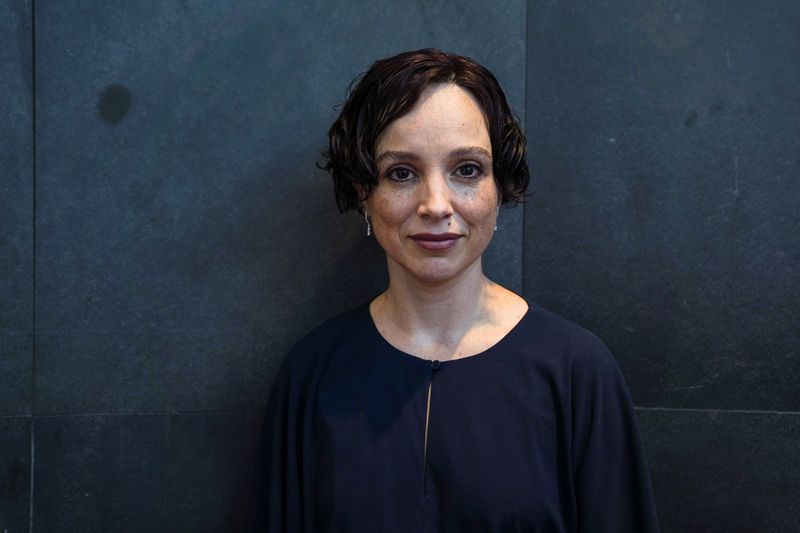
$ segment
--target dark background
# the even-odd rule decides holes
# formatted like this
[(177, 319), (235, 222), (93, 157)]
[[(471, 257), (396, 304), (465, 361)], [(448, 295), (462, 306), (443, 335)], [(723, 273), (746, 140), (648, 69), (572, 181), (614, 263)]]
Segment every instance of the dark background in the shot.
[(349, 82), (376, 58), (430, 45), (474, 57), (496, 73), (527, 130), (534, 196), (526, 206), (501, 211), (500, 228), (486, 256), (489, 277), (599, 334), (617, 356), (637, 407), (664, 532), (800, 532), (800, 275), (800, 185), (800, 3), (787, 1), (471, 1), (344, 1), (288, 2), (7, 0), (0, 5), (0, 531), (236, 531), (245, 512), (256, 436), (275, 371), (292, 341), (318, 322), (375, 295), (386, 281), (383, 255), (357, 215), (338, 215), (329, 178), (314, 166)]

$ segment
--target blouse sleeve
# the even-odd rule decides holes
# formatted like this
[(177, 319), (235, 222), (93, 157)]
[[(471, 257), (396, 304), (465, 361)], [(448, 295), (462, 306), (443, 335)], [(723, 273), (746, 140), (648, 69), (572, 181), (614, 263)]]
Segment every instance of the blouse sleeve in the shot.
[(634, 533), (658, 533), (658, 526), (650, 477), (632, 402), (622, 375), (614, 359), (605, 346), (595, 337), (595, 341), (574, 360), (572, 375), (573, 440), (572, 445), (573, 480), (577, 507), (578, 531), (582, 533)]
[(247, 528), (248, 533), (264, 532), (277, 533), (302, 532), (301, 479), (301, 464), (299, 455), (301, 447), (301, 441), (299, 429), (299, 402), (294, 391), (290, 369), (291, 357), (286, 356), (278, 372), (269, 397), (257, 449)]

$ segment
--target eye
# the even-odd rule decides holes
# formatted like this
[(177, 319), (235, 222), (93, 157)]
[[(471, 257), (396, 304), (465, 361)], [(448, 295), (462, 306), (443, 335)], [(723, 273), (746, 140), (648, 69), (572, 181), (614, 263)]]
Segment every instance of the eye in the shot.
[(474, 178), (480, 176), (482, 171), (481, 167), (475, 164), (469, 163), (458, 167), (457, 172), (457, 176), (465, 178)]
[(403, 167), (397, 167), (390, 170), (387, 174), (388, 178), (394, 181), (405, 181), (409, 180), (412, 176), (412, 172), (410, 169)]

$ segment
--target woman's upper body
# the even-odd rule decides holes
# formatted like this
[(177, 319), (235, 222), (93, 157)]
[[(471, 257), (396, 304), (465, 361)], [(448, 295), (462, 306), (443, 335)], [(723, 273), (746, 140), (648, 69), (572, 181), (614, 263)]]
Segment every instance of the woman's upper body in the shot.
[(250, 532), (395, 533), (503, 533), (514, 532), (649, 533), (657, 531), (652, 491), (634, 412), (624, 381), (609, 351), (593, 334), (533, 303), (507, 335), (482, 352), (450, 361), (426, 360), (393, 347), (378, 330), (366, 303), (321, 325), (294, 345), (281, 367), (270, 396), (255, 475)]
[(390, 287), (372, 302), (326, 323), (295, 345), (280, 370), (267, 409), (253, 501), (257, 530), (278, 531), (654, 531), (656, 527), (647, 471), (628, 391), (610, 354), (593, 335), (540, 308), (533, 308), (521, 297), (489, 280), (482, 272), (481, 258), (493, 235), (500, 206), (520, 199), (528, 182), (524, 137), (493, 75), (470, 59), (425, 49), (377, 61), (353, 89), (330, 133), (328, 170), (333, 174), (340, 208), (358, 208), (386, 254)]

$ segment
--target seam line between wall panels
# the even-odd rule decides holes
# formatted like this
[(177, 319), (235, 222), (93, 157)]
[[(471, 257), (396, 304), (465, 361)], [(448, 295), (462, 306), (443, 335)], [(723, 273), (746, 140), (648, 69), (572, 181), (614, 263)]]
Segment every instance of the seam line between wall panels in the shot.
[(74, 417), (81, 417), (102, 416), (106, 417), (115, 416), (138, 416), (161, 415), (205, 414), (216, 414), (227, 413), (234, 414), (238, 413), (247, 414), (263, 414), (264, 408), (260, 409), (211, 409), (179, 410), (134, 411), (104, 412), (64, 413), (44, 413), (36, 415), (36, 418), (50, 418), (57, 417), (61, 418)]
[(33, 514), (34, 506), (34, 475), (35, 453), (35, 420), (33, 416), (30, 417), (30, 456), (31, 460), (30, 477), (29, 506), (29, 533), (33, 533), (33, 524), (34, 518)]
[(696, 408), (649, 407), (641, 407), (635, 406), (635, 410), (648, 411), (682, 412), (718, 413), (747, 414), (780, 415), (800, 415), (800, 411), (763, 410), (731, 409)]
[[(523, 118), (521, 126), (526, 137), (526, 146), (527, 144), (527, 121), (528, 111), (527, 107), (528, 99), (528, 89), (527, 85), (528, 77), (528, 63), (527, 59), (528, 37), (528, 2), (524, 1), (523, 26)], [(526, 206), (523, 202), (520, 206), (522, 210), (521, 221), (521, 259), (520, 263), (521, 277), (521, 292), (524, 297), (529, 298), (526, 292), (525, 258), (526, 232)], [(526, 154), (526, 164), (528, 159), (528, 154)]]
[(35, 463), (35, 428), (36, 368), (36, 281), (36, 242), (37, 210), (36, 201), (37, 197), (36, 136), (36, 34), (35, 11), (35, 0), (30, 1), (31, 51), (31, 112), (32, 142), (31, 146), (32, 166), (32, 288), (31, 364), (31, 379), (30, 402), (31, 409), (30, 426), (30, 472), (29, 477), (30, 481), (29, 494), (29, 533), (33, 533), (34, 511)]

